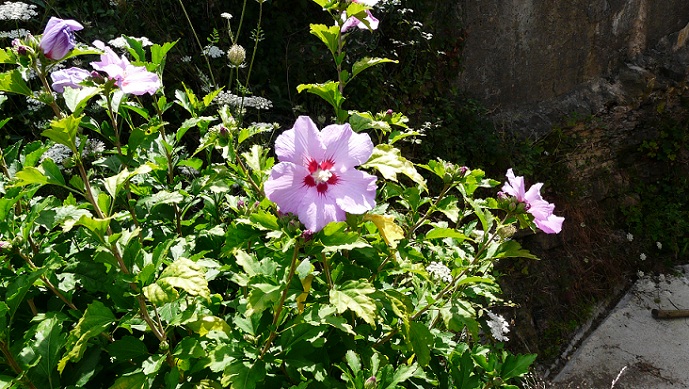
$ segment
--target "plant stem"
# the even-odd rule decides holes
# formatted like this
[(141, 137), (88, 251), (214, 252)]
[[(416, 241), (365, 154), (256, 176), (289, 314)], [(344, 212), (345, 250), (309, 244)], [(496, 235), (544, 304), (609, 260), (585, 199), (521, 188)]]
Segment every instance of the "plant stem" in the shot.
[[(0, 340), (0, 350), (4, 356), (7, 363), (17, 375), (21, 377), (23, 375), (23, 371), (12, 355), (7, 344), (6, 345), (5, 341)], [(28, 377), (24, 376), (20, 379), (25, 384), (31, 389), (36, 389), (36, 386), (30, 381)]]
[(300, 247), (298, 241), (295, 245), (291, 262), (285, 286), (282, 293), (280, 300), (277, 305), (274, 314), (271, 332), (260, 354), (260, 359), (262, 359), (272, 344), (272, 343), (277, 335), (277, 328), (280, 316), (284, 307), (284, 303), (287, 297), (289, 289), (289, 286), (296, 270)]
[(251, 59), (249, 63), (249, 67), (246, 78), (245, 87), (249, 89), (249, 83), (253, 65), (259, 41), (260, 41), (261, 25), (263, 9), (263, 4), (262, 0), (259, 4), (259, 14), (258, 19), (255, 39), (254, 46), (252, 53)]
[(188, 14), (182, 0), (178, 0), (184, 14), (189, 24), (195, 39), (201, 51), (207, 65), (213, 88), (215, 88), (216, 84), (210, 62), (207, 55), (203, 53), (203, 46), (200, 41)]
[(437, 206), (447, 193), (452, 187), (450, 184), (445, 184), (444, 188), (438, 196), (436, 200), (429, 208), (425, 214), (415, 223), (413, 227), (409, 229), (406, 235), (406, 238), (409, 239), (414, 231), (421, 226), (423, 222), (429, 218), (431, 214), (435, 211)]

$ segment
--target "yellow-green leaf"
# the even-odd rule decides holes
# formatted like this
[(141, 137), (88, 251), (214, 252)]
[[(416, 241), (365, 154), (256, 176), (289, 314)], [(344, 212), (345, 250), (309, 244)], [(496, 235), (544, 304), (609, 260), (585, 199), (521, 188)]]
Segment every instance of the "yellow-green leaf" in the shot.
[(159, 306), (174, 300), (179, 296), (178, 289), (183, 290), (193, 296), (199, 296), (209, 300), (210, 292), (203, 267), (192, 261), (186, 258), (180, 258), (176, 260), (163, 271), (156, 282), (143, 288), (145, 297), (154, 304)]
[(396, 224), (393, 216), (385, 215), (368, 214), (364, 216), (364, 221), (371, 221), (375, 224), (387, 245), (395, 249), (400, 240), (404, 239), (404, 230)]

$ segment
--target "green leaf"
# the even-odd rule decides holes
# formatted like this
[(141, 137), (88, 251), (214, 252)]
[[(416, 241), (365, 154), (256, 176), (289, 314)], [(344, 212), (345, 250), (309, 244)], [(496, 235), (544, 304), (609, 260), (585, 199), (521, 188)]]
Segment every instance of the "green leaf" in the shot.
[(320, 39), (327, 47), (334, 57), (338, 51), (340, 31), (340, 27), (337, 25), (328, 26), (321, 24), (310, 24), (310, 33), (314, 35)]
[(364, 57), (353, 64), (352, 69), (352, 74), (350, 80), (363, 71), (368, 68), (382, 63), (398, 63), (399, 61), (386, 58), (380, 58)]
[(74, 154), (78, 153), (76, 142), (76, 138), (82, 117), (75, 117), (74, 114), (60, 119), (53, 120), (50, 124), (51, 128), (44, 131), (40, 134), (50, 139), (56, 143), (67, 146)]
[(430, 348), (434, 343), (434, 338), (430, 331), (425, 324), (418, 322), (410, 322), (407, 328), (407, 342), (409, 342), (417, 358), (418, 362), (421, 366), (427, 366), (430, 361)]
[(255, 389), (257, 384), (258, 383), (263, 381), (266, 375), (265, 364), (261, 359), (253, 362), (237, 360), (233, 362), (224, 370), (221, 383), (224, 387), (229, 387), (232, 389)]
[(431, 230), (426, 234), (425, 239), (429, 240), (432, 239), (436, 239), (451, 238), (459, 240), (460, 242), (469, 238), (462, 233), (454, 229), (436, 227)]
[(329, 81), (325, 83), (315, 84), (301, 84), (297, 86), (297, 91), (300, 93), (305, 90), (308, 92), (319, 96), (334, 107), (338, 113), (345, 99), (339, 89), (339, 82)]
[(119, 377), (115, 382), (109, 389), (142, 389), (147, 388), (146, 384), (147, 378), (144, 373), (136, 373), (136, 374), (125, 376)]
[(500, 377), (505, 381), (509, 380), (509, 379), (522, 376), (528, 372), (531, 365), (537, 357), (537, 354), (517, 355), (513, 355), (507, 354), (500, 370)]
[(24, 186), (34, 184), (45, 185), (49, 183), (48, 178), (44, 175), (42, 171), (37, 168), (33, 167), (25, 167), (24, 169), (16, 173), (15, 176), (16, 181), (14, 183), (15, 186)]
[(76, 115), (80, 115), (86, 106), (89, 100), (101, 92), (101, 87), (87, 87), (77, 88), (65, 87), (62, 95), (69, 110)]
[(205, 270), (198, 264), (186, 258), (181, 257), (176, 260), (163, 271), (156, 282), (143, 288), (144, 294), (149, 301), (158, 306), (172, 301), (180, 297), (177, 289), (181, 289), (193, 296), (199, 296), (205, 298), (206, 300), (210, 299), (210, 291), (208, 287), (208, 283), (205, 277)]
[(397, 174), (404, 174), (425, 189), (426, 187), (426, 180), (417, 171), (413, 164), (405, 158), (401, 156), (400, 150), (390, 145), (380, 144), (374, 148), (371, 158), (361, 167), (366, 168), (372, 168), (377, 170), (387, 179), (397, 182)]
[(110, 356), (119, 362), (130, 361), (137, 363), (142, 361), (149, 357), (150, 354), (144, 342), (139, 339), (132, 336), (125, 336), (108, 345), (106, 349)]
[(87, 341), (92, 338), (107, 330), (116, 319), (112, 312), (102, 303), (98, 301), (93, 301), (88, 307), (74, 329), (70, 333), (66, 343), (65, 349), (69, 350), (62, 358), (59, 362), (57, 369), (61, 374), (64, 370), (68, 361), (79, 361), (87, 348)]
[(140, 174), (145, 174), (153, 170), (152, 165), (147, 163), (138, 167), (133, 171), (130, 172), (126, 167), (121, 172), (114, 176), (109, 177), (104, 179), (104, 186), (106, 190), (114, 200), (125, 183), (133, 177)]
[[(34, 358), (38, 358), (36, 365), (32, 366), (30, 376), (33, 383), (39, 387), (54, 388), (59, 388), (59, 377), (55, 369), (58, 363), (61, 349), (64, 345), (66, 336), (62, 331), (63, 321), (54, 316), (50, 316), (38, 324), (32, 341), (28, 346), (34, 355)], [(23, 350), (21, 354), (25, 354), (27, 350)]]
[(330, 303), (334, 305), (338, 313), (342, 313), (349, 309), (362, 319), (372, 326), (376, 326), (375, 321), (377, 311), (377, 307), (375, 302), (369, 295), (377, 291), (367, 280), (349, 280), (340, 285), (336, 285), (329, 291)]
[(9, 310), (10, 317), (13, 317), (27, 292), (33, 285), (36, 280), (42, 276), (46, 269), (38, 269), (30, 273), (24, 274), (14, 277), (8, 286), (6, 291), (5, 302)]
[(252, 284), (253, 289), (250, 292), (248, 300), (248, 308), (246, 312), (246, 316), (251, 316), (257, 313), (263, 312), (263, 311), (279, 301), (281, 289), (279, 285), (275, 285), (266, 283), (259, 283), (257, 284)]
[(356, 248), (371, 247), (358, 233), (351, 231), (345, 231), (348, 225), (344, 222), (332, 222), (328, 224), (318, 233), (316, 238), (325, 246), (325, 252), (332, 252), (340, 250), (350, 250)]
[(16, 54), (13, 49), (8, 47), (4, 49), (0, 49), (0, 63), (11, 64), (16, 64), (18, 63), (18, 59)]
[(4, 73), (0, 73), (0, 91), (15, 93), (33, 97), (33, 93), (26, 83), (23, 79), (20, 71), (15, 69)]
[(182, 194), (176, 191), (172, 192), (162, 190), (155, 193), (154, 195), (143, 198), (137, 204), (150, 209), (154, 208), (156, 206), (164, 204), (176, 204), (181, 202), (185, 198)]

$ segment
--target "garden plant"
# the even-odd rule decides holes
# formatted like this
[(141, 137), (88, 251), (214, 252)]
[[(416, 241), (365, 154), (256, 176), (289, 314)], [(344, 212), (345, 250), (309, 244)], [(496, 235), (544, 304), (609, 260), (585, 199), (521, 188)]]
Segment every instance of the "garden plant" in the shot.
[[(389, 58), (348, 58), (347, 41), (376, 31), (375, 0), (314, 0), (312, 4), (332, 16), (332, 24), (311, 24), (310, 33), (332, 54), (333, 80), (299, 85), (296, 91), (320, 97), (333, 111), (323, 126), (305, 114), (284, 125), (255, 122), (258, 100), (248, 88), (254, 55), (236, 43), (227, 52), (233, 81), (202, 95), (186, 86), (170, 91), (165, 84), (166, 58), (177, 42), (151, 43), (125, 36), (123, 52), (103, 42), (78, 42), (74, 33), (86, 27), (78, 21), (51, 17), (42, 32), (21, 36), (0, 52), (2, 101), (25, 96), (51, 108), (52, 118), (41, 125), (40, 138), (15, 141), (0, 149), (0, 363), (0, 388), (429, 388), (515, 388), (537, 356), (513, 354), (503, 349), (510, 327), (499, 311), (509, 303), (502, 300), (493, 264), (505, 257), (536, 258), (512, 238), (519, 229), (558, 234), (564, 221), (540, 195), (541, 183), (528, 187), (510, 168), (504, 181), (491, 179), (481, 170), (438, 159), (416, 164), (403, 156), (401, 143), (419, 136), (402, 113), (375, 106), (368, 111), (347, 110), (347, 99), (357, 99), (349, 83), (373, 66), (401, 66)], [(0, 129), (17, 118), (2, 117)], [(216, 104), (222, 94), (229, 103)]]

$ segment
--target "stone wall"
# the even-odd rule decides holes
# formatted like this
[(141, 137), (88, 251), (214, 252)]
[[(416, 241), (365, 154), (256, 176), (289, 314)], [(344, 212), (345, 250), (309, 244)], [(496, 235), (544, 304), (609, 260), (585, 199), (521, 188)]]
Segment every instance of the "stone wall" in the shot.
[[(596, 95), (609, 92), (599, 83), (614, 77), (641, 56), (654, 50), (662, 39), (681, 30), (689, 21), (689, 0), (575, 0), (571, 1), (517, 0), (463, 0), (460, 4), (467, 36), (463, 55), (465, 69), (457, 81), (461, 89), (496, 113), (496, 117), (510, 127), (532, 125), (538, 133), (556, 117), (573, 113), (596, 113), (607, 100)], [(536, 107), (540, 102), (553, 107), (543, 110)], [(572, 93), (586, 94), (572, 97)]]

